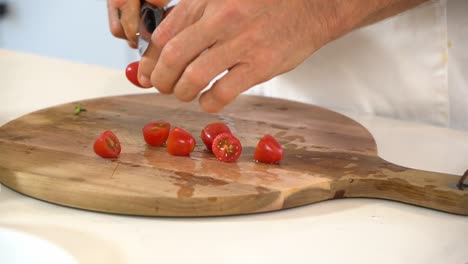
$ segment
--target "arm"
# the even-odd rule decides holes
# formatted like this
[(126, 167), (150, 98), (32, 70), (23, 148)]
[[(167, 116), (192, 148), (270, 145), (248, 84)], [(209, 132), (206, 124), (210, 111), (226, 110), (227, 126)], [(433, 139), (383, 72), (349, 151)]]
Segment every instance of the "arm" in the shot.
[(336, 16), (331, 18), (335, 26), (332, 35), (332, 39), (338, 38), (347, 33), (356, 29), (370, 25), (399, 14), (415, 7), (429, 0), (367, 0), (369, 1), (355, 0), (348, 1), (334, 0), (334, 5), (336, 9)]
[(393, 3), (371, 14), (360, 23), (358, 27), (370, 25), (390, 17), (394, 16), (428, 1), (429, 0), (409, 0), (403, 1), (399, 0), (401, 1), (393, 1), (396, 3)]

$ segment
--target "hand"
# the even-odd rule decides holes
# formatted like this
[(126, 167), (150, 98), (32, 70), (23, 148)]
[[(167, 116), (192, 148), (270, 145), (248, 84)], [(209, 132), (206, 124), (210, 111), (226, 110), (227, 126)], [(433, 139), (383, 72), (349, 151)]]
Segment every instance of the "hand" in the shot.
[[(154, 86), (162, 93), (173, 94), (182, 101), (193, 101), (213, 79), (223, 73), (228, 72), (215, 82), (211, 88), (201, 94), (198, 102), (206, 112), (218, 112), (244, 91), (256, 85), (295, 68), (314, 52), (329, 42), (360, 26), (375, 22), (415, 6), (428, 0), (375, 0), (371, 1), (353, 0), (344, 1), (336, 0), (208, 0), (182, 0), (156, 29), (152, 36), (152, 42), (140, 62), (138, 78), (140, 83), (147, 88)], [(127, 39), (134, 47), (139, 17), (140, 0), (108, 0), (111, 30), (114, 35)], [(169, 0), (146, 0), (155, 5), (163, 7)], [(119, 22), (117, 16), (116, 8), (120, 8), (122, 16)]]
[[(140, 23), (140, 0), (107, 0), (108, 11), (109, 25), (111, 33), (117, 38), (121, 38), (127, 40), (130, 47), (135, 48), (137, 47), (136, 43), (139, 21)], [(170, 0), (147, 0), (147, 2), (151, 3), (156, 6), (163, 6)]]
[(331, 30), (334, 25), (335, 4), (328, 0), (296, 0), (292, 1), (276, 0), (227, 0), (223, 1), (207, 0), (182, 0), (156, 29), (152, 36), (152, 43), (140, 62), (139, 81), (145, 87), (155, 87), (162, 93), (167, 94), (174, 93), (177, 98), (183, 101), (192, 101), (216, 77), (227, 70), (227, 74), (215, 82), (213, 86), (199, 97), (199, 103), (205, 112), (218, 112), (244, 91), (256, 85), (295, 68), (314, 52), (334, 37)]

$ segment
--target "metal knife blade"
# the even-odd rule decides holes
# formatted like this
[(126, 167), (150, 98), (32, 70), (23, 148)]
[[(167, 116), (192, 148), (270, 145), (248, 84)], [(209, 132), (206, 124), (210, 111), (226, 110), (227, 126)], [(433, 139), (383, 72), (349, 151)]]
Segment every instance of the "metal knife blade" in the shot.
[(166, 6), (162, 7), (157, 7), (149, 3), (145, 2), (142, 5), (140, 11), (140, 20), (139, 27), (137, 35), (137, 46), (140, 56), (143, 56), (148, 48), (148, 47), (151, 42), (151, 36), (153, 32), (156, 28), (161, 23), (164, 18), (166, 13), (176, 5), (179, 3), (179, 0), (171, 0)]

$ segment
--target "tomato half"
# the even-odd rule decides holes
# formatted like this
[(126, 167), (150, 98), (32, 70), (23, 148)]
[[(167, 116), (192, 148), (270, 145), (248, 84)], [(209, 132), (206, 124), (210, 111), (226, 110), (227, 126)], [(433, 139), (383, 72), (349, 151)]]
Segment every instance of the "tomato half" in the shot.
[(183, 129), (178, 127), (176, 127), (170, 131), (167, 141), (166, 148), (168, 153), (177, 156), (188, 156), (193, 150), (195, 146), (195, 139), (190, 133)]
[(131, 63), (127, 66), (126, 71), (125, 71), (127, 79), (133, 84), (138, 87), (143, 88), (143, 86), (139, 83), (138, 78), (139, 61), (134, 61), (136, 62)]
[(230, 129), (229, 128), (226, 124), (219, 122), (217, 123), (213, 123), (209, 124), (206, 126), (204, 128), (201, 132), (201, 136), (200, 136), (208, 151), (212, 151), (212, 148), (213, 142), (217, 135), (221, 134), (222, 133), (231, 133)]
[(170, 129), (170, 124), (167, 122), (161, 121), (157, 121), (159, 122), (153, 122), (146, 125), (142, 128), (144, 138), (147, 144), (151, 146), (159, 146), (163, 145), (166, 141), (168, 137)]
[(121, 151), (121, 145), (119, 140), (115, 134), (111, 131), (105, 131), (97, 138), (94, 144), (94, 150), (96, 154), (104, 158), (117, 158), (119, 155)]
[(256, 149), (254, 153), (254, 160), (260, 162), (273, 164), (274, 163), (279, 163), (283, 156), (284, 151), (280, 143), (272, 136), (268, 134), (261, 139), (257, 145)]
[(221, 133), (213, 140), (212, 150), (215, 156), (220, 160), (224, 162), (233, 162), (237, 160), (241, 154), (242, 150), (242, 146), (239, 140), (235, 136), (230, 133)]

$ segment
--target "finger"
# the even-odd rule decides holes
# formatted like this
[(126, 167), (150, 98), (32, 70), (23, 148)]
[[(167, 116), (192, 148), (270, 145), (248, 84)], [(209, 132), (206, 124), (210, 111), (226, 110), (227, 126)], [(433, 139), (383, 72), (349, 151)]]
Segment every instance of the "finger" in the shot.
[(114, 4), (114, 0), (108, 0), (107, 4), (108, 12), (109, 27), (112, 34), (114, 37), (125, 39), (125, 34), (120, 22), (118, 13), (118, 9)]
[(158, 49), (153, 45), (149, 45), (148, 48), (145, 53), (144, 56), (141, 57), (139, 65), (138, 76), (138, 80), (142, 87), (145, 88), (149, 88), (154, 86), (151, 82), (150, 77), (152, 72), (154, 68), (154, 63), (155, 65), (154, 59), (155, 57), (159, 57), (159, 54), (160, 50)]
[(158, 7), (162, 7), (169, 3), (171, 1), (169, 0), (147, 0), (145, 1), (153, 5)]
[[(162, 93), (172, 93), (174, 86), (188, 65), (204, 51), (214, 44), (215, 40), (216, 32), (214, 31), (207, 30), (203, 22), (200, 21), (190, 26), (166, 44), (162, 51), (151, 76), (151, 83)], [(190, 77), (194, 77), (191, 74)]]
[(150, 78), (154, 68), (165, 45), (175, 36), (180, 32), (200, 19), (203, 13), (205, 2), (204, 0), (199, 0), (197, 1), (182, 1), (172, 9), (171, 13), (163, 20), (153, 33), (149, 48), (145, 53), (140, 63), (139, 81), (144, 86), (151, 86)]
[(128, 0), (108, 0), (114, 7), (119, 8), (123, 6)]
[(130, 47), (136, 47), (136, 41), (139, 23), (140, 17), (140, 0), (127, 0), (125, 4), (120, 7), (121, 15), (120, 22), (122, 26), (125, 33), (126, 39), (128, 40)]
[(225, 106), (231, 102), (242, 93), (255, 85), (264, 81), (252, 68), (249, 64), (237, 64), (223, 77), (220, 80), (216, 81), (214, 85), (200, 96), (199, 101), (201, 107), (205, 112), (212, 113), (221, 111)]
[(137, 48), (137, 44), (135, 42), (127, 41), (128, 44), (130, 48), (135, 49)]
[(239, 50), (232, 49), (231, 43), (224, 43), (222, 44), (216, 44), (203, 53), (186, 67), (182, 75), (174, 87), (174, 93), (177, 98), (182, 101), (193, 101), (201, 91), (208, 86), (211, 81), (224, 72), (229, 69), (237, 63), (238, 53)]

